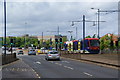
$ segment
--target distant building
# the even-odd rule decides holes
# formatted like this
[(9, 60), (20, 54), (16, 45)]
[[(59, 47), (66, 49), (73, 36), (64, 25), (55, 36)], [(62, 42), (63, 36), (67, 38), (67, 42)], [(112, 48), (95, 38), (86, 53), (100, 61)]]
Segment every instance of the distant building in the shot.
[[(49, 36), (43, 36), (44, 41), (45, 40), (47, 40), (51, 39), (53, 41), (57, 38), (62, 37), (63, 38), (67, 38), (67, 36), (60, 36), (56, 35), (53, 35)], [(37, 36), (39, 41), (40, 40), (42, 39), (42, 36)]]

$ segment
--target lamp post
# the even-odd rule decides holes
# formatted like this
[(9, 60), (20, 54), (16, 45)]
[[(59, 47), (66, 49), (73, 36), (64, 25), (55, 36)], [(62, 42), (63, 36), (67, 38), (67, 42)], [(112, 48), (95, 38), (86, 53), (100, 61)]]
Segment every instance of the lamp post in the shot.
[[(98, 15), (98, 22), (97, 20), (98, 24), (98, 38), (100, 38), (99, 33), (99, 29), (100, 23), (99, 25), (100, 17), (100, 9), (97, 9)], [(92, 8), (90, 9), (94, 9), (96, 8)]]
[[(77, 41), (77, 27), (75, 27), (76, 28), (76, 37), (75, 37)], [(74, 28), (74, 26), (72, 26), (73, 28)]]
[(25, 40), (24, 47), (26, 50), (26, 27), (27, 23), (25, 21), (25, 38), (24, 36)]
[(70, 34), (70, 42), (72, 39), (72, 32), (74, 32), (70, 30), (68, 31)]

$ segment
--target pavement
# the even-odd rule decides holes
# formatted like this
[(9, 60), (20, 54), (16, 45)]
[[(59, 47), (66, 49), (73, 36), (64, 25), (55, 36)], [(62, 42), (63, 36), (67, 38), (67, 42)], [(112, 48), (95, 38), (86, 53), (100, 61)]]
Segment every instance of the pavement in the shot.
[(84, 60), (98, 63), (109, 65), (113, 66), (120, 67), (119, 60), (119, 58), (120, 54), (110, 54), (106, 53), (108, 54), (83, 54), (81, 55), (81, 59)]
[(13, 62), (9, 64), (3, 66), (2, 71), (2, 76), (3, 80), (5, 78), (38, 78), (36, 74), (32, 68), (21, 60), (20, 60)]

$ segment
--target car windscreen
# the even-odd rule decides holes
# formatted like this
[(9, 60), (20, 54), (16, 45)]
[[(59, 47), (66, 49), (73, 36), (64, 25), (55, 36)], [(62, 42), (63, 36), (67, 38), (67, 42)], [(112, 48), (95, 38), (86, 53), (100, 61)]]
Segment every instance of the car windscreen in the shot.
[(58, 52), (49, 52), (49, 54), (58, 54)]

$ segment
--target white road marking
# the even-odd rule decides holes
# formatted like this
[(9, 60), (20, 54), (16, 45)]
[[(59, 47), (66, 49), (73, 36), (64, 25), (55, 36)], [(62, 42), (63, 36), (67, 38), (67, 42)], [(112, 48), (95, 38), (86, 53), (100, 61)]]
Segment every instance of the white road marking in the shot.
[(86, 72), (82, 72), (85, 74), (89, 76), (94, 76)]
[(72, 70), (73, 70), (73, 68), (69, 67), (68, 68)]
[(69, 63), (71, 62), (66, 61), (62, 61), (62, 62)]
[(54, 62), (52, 61), (48, 61), (52, 63)]
[(42, 63), (38, 61), (35, 63), (40, 64)]
[(66, 68), (73, 70), (73, 68), (72, 67), (64, 66)]
[(61, 66), (63, 64), (58, 63), (54, 63)]

